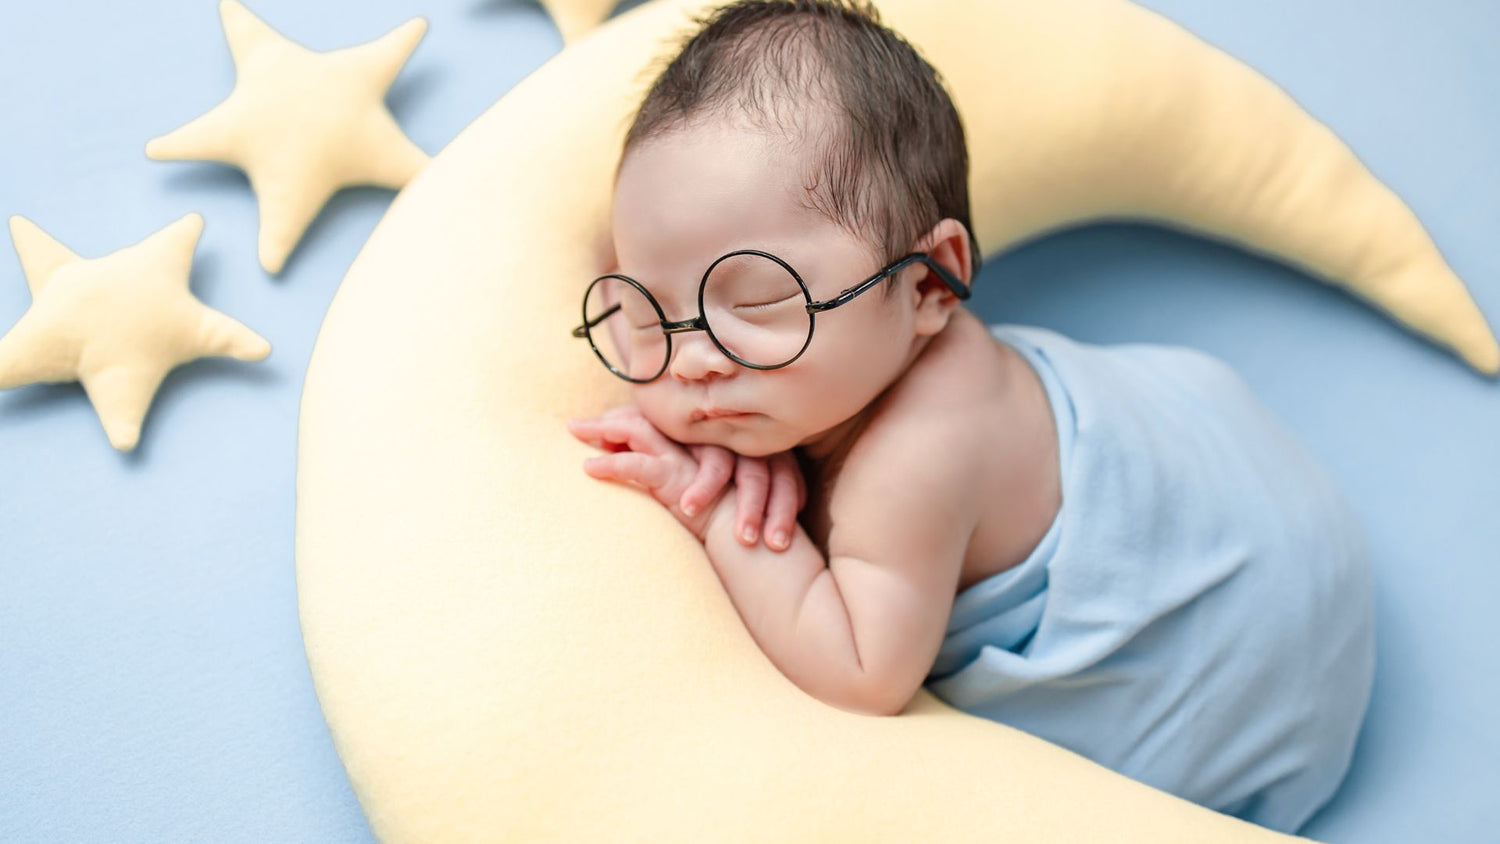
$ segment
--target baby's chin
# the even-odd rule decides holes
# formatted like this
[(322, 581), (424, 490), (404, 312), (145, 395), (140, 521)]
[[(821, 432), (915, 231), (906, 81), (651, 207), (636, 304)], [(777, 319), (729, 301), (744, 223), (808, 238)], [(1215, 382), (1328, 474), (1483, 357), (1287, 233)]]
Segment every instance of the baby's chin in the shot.
[[(697, 422), (683, 422), (684, 437), (678, 442), (717, 445), (747, 457), (764, 457), (788, 450), (796, 444), (795, 438), (786, 440), (780, 431), (757, 430), (758, 425), (709, 420)], [(762, 417), (756, 417), (761, 425), (770, 421)]]

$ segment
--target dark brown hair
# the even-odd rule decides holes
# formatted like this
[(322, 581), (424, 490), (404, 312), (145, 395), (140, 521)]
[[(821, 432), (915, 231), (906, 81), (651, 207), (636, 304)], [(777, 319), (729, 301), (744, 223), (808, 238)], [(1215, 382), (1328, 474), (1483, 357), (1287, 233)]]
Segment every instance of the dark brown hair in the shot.
[[(688, 35), (648, 91), (625, 138), (621, 156), (650, 139), (712, 119), (741, 116), (762, 131), (778, 130), (796, 148), (811, 148), (803, 183), (807, 200), (803, 203), (865, 242), (881, 265), (904, 255), (919, 237), (946, 216), (958, 219), (969, 233), (973, 279), (982, 257), (970, 223), (967, 152), (961, 120), (937, 72), (903, 38), (881, 23), (874, 7), (860, 0), (739, 0), (694, 19), (699, 28)], [(883, 294), (888, 301), (895, 287), (885, 283)]]

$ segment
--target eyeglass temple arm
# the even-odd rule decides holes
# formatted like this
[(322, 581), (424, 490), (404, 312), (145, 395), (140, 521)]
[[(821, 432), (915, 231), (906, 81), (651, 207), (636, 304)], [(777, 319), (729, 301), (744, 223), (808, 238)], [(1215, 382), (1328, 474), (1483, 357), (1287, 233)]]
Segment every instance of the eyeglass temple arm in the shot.
[(582, 338), (587, 335), (588, 330), (599, 324), (621, 308), (620, 304), (616, 304), (599, 315), (598, 317), (572, 329), (571, 334), (573, 337)]
[(971, 297), (972, 293), (971, 289), (940, 263), (925, 254), (919, 258), (938, 274), (960, 300), (965, 300)]
[(961, 301), (971, 297), (971, 290), (946, 268), (925, 253), (913, 253), (904, 257), (883, 272), (853, 287), (846, 289), (827, 301), (808, 304), (809, 313), (830, 310), (851, 300), (872, 286), (916, 261), (924, 262), (939, 275)]

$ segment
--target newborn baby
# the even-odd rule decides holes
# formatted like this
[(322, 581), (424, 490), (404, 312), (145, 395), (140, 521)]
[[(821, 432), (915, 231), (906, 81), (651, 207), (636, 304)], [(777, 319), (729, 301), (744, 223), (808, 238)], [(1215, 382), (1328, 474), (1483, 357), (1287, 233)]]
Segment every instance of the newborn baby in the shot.
[(791, 682), (829, 704), (866, 714), (899, 714), (923, 685), (956, 708), (1030, 732), (1167, 792), (1282, 831), (1294, 831), (1333, 794), (1347, 769), (1373, 678), (1372, 591), (1360, 526), (1328, 476), (1224, 363), (1194, 349), (1146, 344), (1091, 346), (1038, 327), (987, 325), (961, 306), (981, 257), (969, 223), (967, 156), (959, 117), (934, 70), (862, 5), (832, 2), (740, 2), (714, 12), (651, 87), (625, 140), (612, 206), (614, 265), (587, 288), (578, 335), (615, 375), (632, 381), (633, 404), (568, 424), (575, 437), (610, 451), (584, 463), (590, 476), (645, 489), (697, 537), (754, 640)]

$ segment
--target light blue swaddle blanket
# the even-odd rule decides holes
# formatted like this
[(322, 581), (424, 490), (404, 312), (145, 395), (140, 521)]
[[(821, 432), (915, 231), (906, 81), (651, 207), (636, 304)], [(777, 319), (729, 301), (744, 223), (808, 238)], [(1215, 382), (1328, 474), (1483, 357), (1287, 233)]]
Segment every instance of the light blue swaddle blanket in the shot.
[(1213, 809), (1283, 832), (1296, 831), (1333, 795), (1347, 770), (1372, 687), (1374, 669), (1373, 582), (1361, 525), (1332, 479), (1227, 364), (1193, 348), (1152, 344), (1092, 345), (1040, 327), (991, 324), (992, 335), (1021, 352), (1044, 382), (1058, 429), (1063, 501), (1056, 521), (1024, 562), (965, 588), (955, 599), (944, 641), (925, 686), (958, 709), (1032, 733), (1142, 782)]

